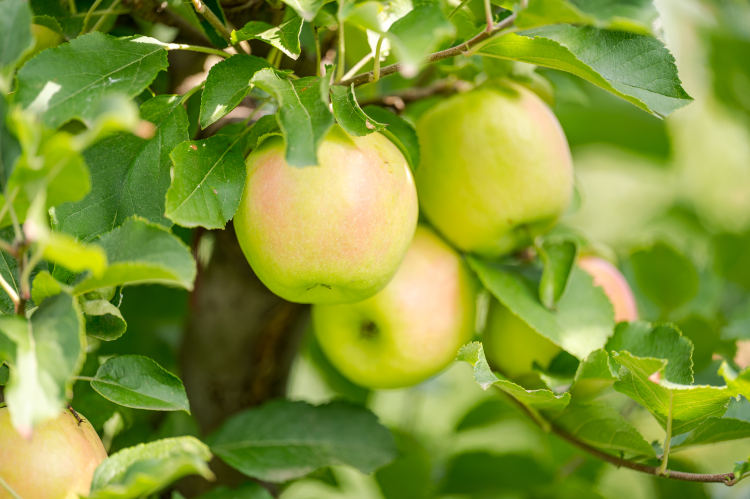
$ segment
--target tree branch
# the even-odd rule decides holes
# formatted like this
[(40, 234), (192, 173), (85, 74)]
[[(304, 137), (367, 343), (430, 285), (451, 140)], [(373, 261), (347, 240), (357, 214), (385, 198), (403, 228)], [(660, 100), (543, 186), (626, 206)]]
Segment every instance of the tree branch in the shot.
[[(713, 474), (706, 474), (685, 472), (667, 469), (662, 470), (660, 466), (654, 466), (641, 463), (614, 456), (598, 449), (583, 441), (551, 422), (547, 420), (548, 430), (564, 440), (595, 457), (617, 466), (657, 476), (683, 481), (713, 483), (722, 483), (728, 486), (734, 486), (742, 477), (737, 477), (733, 472)], [(535, 414), (522, 402), (506, 392), (498, 388), (507, 397), (539, 426), (546, 430), (538, 421)]]
[[(429, 63), (464, 54), (477, 45), (511, 26), (515, 22), (516, 14), (514, 13), (504, 19), (490, 29), (486, 29), (472, 38), (460, 44), (438, 52), (429, 55), (425, 61)], [(341, 80), (336, 84), (345, 85), (353, 85), (357, 86), (376, 81), (374, 71), (363, 73), (348, 79)], [(401, 70), (402, 66), (400, 63), (396, 63), (380, 68), (380, 77), (395, 73)]]

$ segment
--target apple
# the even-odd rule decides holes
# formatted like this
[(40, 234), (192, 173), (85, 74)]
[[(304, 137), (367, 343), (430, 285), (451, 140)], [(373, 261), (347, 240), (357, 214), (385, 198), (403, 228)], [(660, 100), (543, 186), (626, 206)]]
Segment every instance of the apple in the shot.
[[(546, 337), (538, 333), (497, 300), (493, 300), (489, 309), (483, 342), (487, 360), (503, 374), (514, 379), (527, 380), (533, 376), (533, 367), (535, 363), (543, 368), (548, 367), (553, 358), (560, 353), (561, 348)], [(632, 321), (638, 318), (635, 298), (626, 280), (616, 267), (604, 259), (593, 256), (583, 256), (577, 262), (578, 266), (592, 276), (594, 285), (600, 286), (613, 306), (616, 321)]]
[[(89, 422), (79, 414), (77, 418), (67, 410), (55, 419), (42, 424), (35, 429), (30, 440), (24, 439), (12, 426), (8, 409), (0, 407), (0, 478), (15, 492), (16, 496), (26, 499), (69, 499), (88, 494), (95, 468), (108, 456), (98, 435)], [(15, 497), (0, 484), (0, 498), (10, 498)]]
[(507, 253), (523, 245), (552, 226), (569, 204), (572, 195), (573, 175), (571, 155), (566, 139), (557, 119), (545, 103), (533, 92), (521, 86), (509, 83), (504, 85), (489, 85), (445, 99), (423, 114), (416, 124), (421, 150), (421, 160), (415, 176), (422, 211), (439, 232), (460, 249), (492, 257)]
[(454, 359), (460, 346), (469, 341), (474, 333), (477, 284), (461, 256), (428, 228), (419, 226), (404, 260), (395, 276), (385, 288), (374, 296), (355, 304), (325, 305), (313, 305), (312, 317), (315, 334), (322, 349), (333, 365), (348, 378), (359, 385), (372, 388), (395, 388), (409, 386), (425, 380), (441, 371)]
[(359, 301), (374, 295), (390, 281), (402, 260), (415, 231), (418, 213), (417, 195), (410, 168), (400, 150), (378, 131), (361, 137), (350, 136), (335, 124), (325, 137), (318, 149), (318, 165), (303, 167), (290, 166), (285, 160), (284, 141), (275, 137), (267, 140), (248, 157), (246, 184), (234, 222), (239, 243), (254, 272), (269, 289), (286, 300), (303, 303), (349, 303)]

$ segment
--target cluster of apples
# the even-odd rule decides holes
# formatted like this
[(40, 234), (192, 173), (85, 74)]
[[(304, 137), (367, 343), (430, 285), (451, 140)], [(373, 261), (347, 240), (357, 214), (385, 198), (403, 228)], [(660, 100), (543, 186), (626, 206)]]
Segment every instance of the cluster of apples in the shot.
[[(570, 202), (573, 185), (572, 161), (566, 138), (554, 114), (538, 96), (520, 85), (493, 83), (443, 100), (422, 115), (417, 124), (422, 157), (414, 176), (399, 149), (379, 132), (355, 138), (334, 125), (318, 148), (318, 165), (295, 169), (284, 160), (284, 142), (279, 138), (269, 139), (247, 158), (248, 173), (244, 192), (234, 222), (238, 240), (254, 272), (270, 290), (289, 301), (313, 304), (312, 317), (317, 340), (334, 366), (355, 383), (372, 388), (393, 388), (414, 385), (438, 373), (454, 359), (459, 347), (470, 340), (475, 332), (478, 284), (463, 260), (462, 252), (495, 258), (529, 244), (533, 238), (553, 226)], [(561, 350), (497, 302), (491, 304), (485, 337), (489, 361), (510, 377), (521, 377), (536, 365), (546, 366)], [(614, 266), (591, 256), (578, 262), (608, 294), (620, 320), (632, 320), (636, 316), (633, 298), (627, 283)], [(417, 224), (420, 209), (433, 228)]]

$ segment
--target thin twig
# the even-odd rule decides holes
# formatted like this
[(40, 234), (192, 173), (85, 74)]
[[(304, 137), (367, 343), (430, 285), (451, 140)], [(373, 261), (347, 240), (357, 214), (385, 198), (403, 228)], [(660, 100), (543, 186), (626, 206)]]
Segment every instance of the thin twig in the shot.
[(7, 293), (11, 300), (14, 305), (14, 309), (16, 307), (20, 300), (18, 293), (14, 290), (6, 280), (0, 274), (0, 287)]
[(195, 9), (211, 26), (215, 28), (224, 39), (229, 44), (248, 54), (250, 53), (249, 49), (249, 45), (241, 43), (232, 44), (231, 37), (231, 31), (218, 17), (218, 16), (200, 0), (192, 0), (192, 3)]
[(88, 10), (83, 20), (81, 30), (81, 34), (86, 32), (86, 28), (91, 17), (96, 10), (102, 2), (104, 0), (95, 0), (91, 6)]
[[(493, 36), (499, 32), (511, 26), (514, 22), (516, 18), (515, 12), (498, 23), (490, 30), (484, 30), (469, 40), (447, 49), (430, 54), (425, 60), (429, 63), (434, 62), (466, 53), (475, 46)], [(349, 79), (341, 80), (336, 84), (347, 85), (353, 85), (357, 86), (375, 81), (374, 76), (374, 71), (363, 73)], [(400, 71), (402, 67), (401, 63), (396, 63), (380, 68), (380, 76), (385, 76)]]
[(167, 50), (184, 50), (203, 53), (215, 55), (219, 56), (223, 58), (229, 58), (232, 54), (228, 53), (216, 48), (203, 46), (186, 44), (180, 43), (168, 43), (164, 45)]
[[(742, 477), (736, 477), (733, 472), (726, 473), (710, 474), (692, 473), (666, 469), (662, 470), (660, 466), (654, 466), (641, 463), (614, 456), (598, 449), (572, 435), (552, 422), (546, 421), (548, 430), (566, 441), (591, 455), (618, 467), (622, 467), (649, 474), (682, 481), (712, 483), (722, 483), (728, 486), (734, 485)], [(533, 413), (528, 406), (503, 390), (499, 390), (528, 416), (538, 424), (537, 414)]]
[[(107, 16), (107, 10), (103, 10), (98, 12), (99, 18), (90, 31), (97, 31)], [(114, 0), (107, 9), (111, 10), (118, 6), (121, 2), (121, 0)]]

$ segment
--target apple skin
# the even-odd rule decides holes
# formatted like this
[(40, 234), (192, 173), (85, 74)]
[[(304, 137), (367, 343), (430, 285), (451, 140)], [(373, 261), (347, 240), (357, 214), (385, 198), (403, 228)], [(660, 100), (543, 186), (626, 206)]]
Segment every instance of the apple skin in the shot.
[[(561, 351), (560, 347), (547, 338), (538, 333), (498, 301), (493, 299), (488, 314), (483, 343), (487, 359), (491, 364), (508, 377), (523, 380), (533, 373), (533, 367), (535, 363), (544, 368), (548, 366), (554, 357)], [(593, 256), (582, 256), (576, 264), (593, 277), (594, 285), (600, 286), (613, 306), (616, 321), (632, 321), (638, 318), (635, 299), (629, 285), (624, 277), (614, 265), (601, 258)]]
[[(23, 499), (71, 499), (88, 494), (95, 468), (108, 456), (98, 435), (89, 422), (81, 416), (81, 423), (67, 410), (55, 419), (44, 423), (36, 428), (30, 440), (25, 439), (12, 428), (8, 408), (0, 408), (0, 477)], [(0, 485), (0, 498), (4, 499), (13, 497)]]
[(238, 240), (247, 259), (257, 276), (271, 291), (289, 301), (303, 303), (351, 303), (370, 297), (384, 287), (396, 272), (414, 234), (418, 213), (418, 204), (413, 177), (404, 156), (385, 136), (376, 132), (360, 137), (351, 137), (335, 124), (324, 139), (318, 149), (319, 166), (292, 167), (284, 160), (284, 142), (279, 138), (270, 138), (247, 158), (248, 173), (243, 195), (234, 222)]
[(313, 305), (312, 317), (315, 334), (322, 349), (333, 365), (344, 375), (357, 384), (371, 388), (397, 388), (417, 384), (438, 373), (454, 359), (459, 348), (472, 338), (475, 326), (477, 283), (460, 255), (428, 228), (420, 226), (416, 231), (413, 241), (396, 275), (384, 289), (374, 296), (358, 303), (339, 305)]
[(456, 95), (444, 100), (422, 115), (416, 124), (421, 150), (421, 160), (415, 176), (422, 211), (439, 232), (461, 250), (492, 257), (507, 253), (523, 245), (552, 226), (569, 204), (572, 195), (573, 179), (572, 161), (567, 141), (557, 119), (544, 102), (530, 90), (515, 84), (495, 85)]

